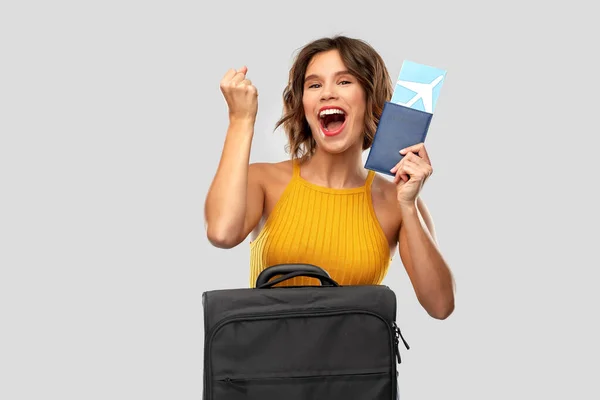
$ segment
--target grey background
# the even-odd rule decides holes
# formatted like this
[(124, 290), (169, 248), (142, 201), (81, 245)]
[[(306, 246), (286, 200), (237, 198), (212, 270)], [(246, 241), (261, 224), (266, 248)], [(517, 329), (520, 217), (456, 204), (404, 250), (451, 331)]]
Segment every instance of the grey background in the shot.
[(404, 58), (449, 70), (426, 144), (436, 171), (422, 193), (433, 215), (441, 247), (457, 279), (457, 310), (446, 322), (431, 319), (418, 304), (397, 254), (385, 281), (398, 295), (400, 325), (412, 349), (403, 351), (400, 380), (401, 399), (470, 399), (597, 398), (598, 321), (597, 194), (597, 63), (593, 51), (598, 31), (590, 8), (572, 0), (565, 5), (528, 2), (281, 2), (263, 7), (251, 2), (125, 1), (2, 2), (0, 16), (0, 399), (197, 399), (201, 397), (203, 335), (201, 293), (207, 290), (248, 285), (249, 242), (227, 251), (210, 247), (203, 232), (203, 201), (218, 163), (227, 124), (227, 110), (217, 85), (228, 68), (248, 65), (250, 78), (259, 89), (259, 112), (251, 158), (254, 162), (285, 159), (283, 134), (272, 129), (281, 111), (281, 95), (294, 51), (316, 37), (341, 33), (368, 40), (383, 55), (392, 77), (396, 77)]

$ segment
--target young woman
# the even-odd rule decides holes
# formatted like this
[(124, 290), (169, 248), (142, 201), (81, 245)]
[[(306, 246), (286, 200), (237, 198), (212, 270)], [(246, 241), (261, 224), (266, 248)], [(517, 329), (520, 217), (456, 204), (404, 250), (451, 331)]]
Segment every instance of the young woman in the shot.
[[(221, 89), (229, 109), (229, 123), (221, 160), (206, 199), (205, 214), (207, 236), (212, 244), (221, 248), (233, 248), (251, 235), (250, 249), (251, 253), (250, 281), (252, 286), (258, 274), (268, 266), (285, 263), (306, 263), (323, 267), (340, 285), (380, 284), (397, 249), (421, 305), (433, 318), (446, 319), (454, 310), (454, 287), (451, 272), (437, 246), (432, 219), (418, 193), (433, 171), (425, 146), (421, 143), (406, 149), (397, 149), (405, 156), (392, 170), (396, 177), (391, 181), (363, 168), (362, 152), (370, 147), (384, 103), (392, 97), (392, 84), (384, 63), (379, 54), (366, 42), (342, 36), (317, 40), (306, 45), (299, 53), (290, 71), (288, 84), (283, 93), (284, 114), (275, 126), (283, 126), (288, 137), (291, 160), (274, 163), (248, 163), (258, 104), (257, 89), (247, 77), (247, 68), (227, 71), (221, 82)], [(320, 284), (315, 278), (297, 277), (278, 285)]]

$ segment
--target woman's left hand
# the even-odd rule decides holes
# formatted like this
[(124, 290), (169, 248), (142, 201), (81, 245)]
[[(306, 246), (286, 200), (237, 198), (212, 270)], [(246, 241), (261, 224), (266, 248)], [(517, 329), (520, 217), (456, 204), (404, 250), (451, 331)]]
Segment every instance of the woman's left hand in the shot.
[(422, 143), (400, 150), (400, 154), (405, 155), (402, 159), (390, 172), (395, 173), (394, 181), (397, 189), (397, 199), (400, 205), (409, 205), (414, 206), (417, 198), (424, 184), (433, 171), (427, 152), (423, 143)]

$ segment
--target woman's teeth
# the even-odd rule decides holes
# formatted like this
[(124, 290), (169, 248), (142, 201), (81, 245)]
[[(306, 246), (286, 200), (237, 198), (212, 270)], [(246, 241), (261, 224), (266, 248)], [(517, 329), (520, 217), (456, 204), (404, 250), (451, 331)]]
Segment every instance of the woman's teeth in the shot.
[(321, 118), (326, 115), (339, 114), (345, 115), (345, 114), (342, 110), (338, 109), (327, 109), (320, 112), (319, 117), (321, 117)]

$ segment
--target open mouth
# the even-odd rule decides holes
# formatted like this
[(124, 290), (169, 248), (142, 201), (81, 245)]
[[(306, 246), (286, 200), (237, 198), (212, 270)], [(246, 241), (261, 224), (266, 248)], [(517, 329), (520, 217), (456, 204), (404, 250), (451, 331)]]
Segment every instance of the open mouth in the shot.
[(340, 133), (345, 125), (346, 119), (346, 113), (342, 109), (336, 108), (330, 108), (322, 110), (319, 114), (319, 118), (321, 127), (324, 134), (330, 136)]

